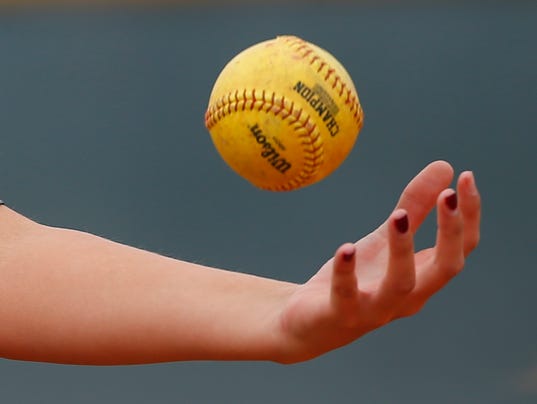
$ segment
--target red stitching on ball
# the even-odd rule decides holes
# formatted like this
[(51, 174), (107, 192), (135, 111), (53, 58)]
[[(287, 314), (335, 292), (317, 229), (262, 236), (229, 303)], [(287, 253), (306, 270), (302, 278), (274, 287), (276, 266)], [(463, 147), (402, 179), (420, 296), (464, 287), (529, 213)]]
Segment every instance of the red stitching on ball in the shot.
[[(352, 90), (347, 86), (342, 78), (336, 73), (334, 68), (332, 68), (324, 61), (322, 57), (315, 52), (314, 48), (310, 47), (307, 42), (297, 37), (291, 36), (278, 37), (281, 39), (296, 51), (304, 58), (309, 58), (310, 66), (316, 63), (320, 64), (317, 70), (319, 74), (328, 67), (328, 71), (325, 76), (325, 81), (334, 74), (334, 81), (331, 86), (334, 90), (338, 84), (341, 83), (341, 87), (339, 93), (339, 97), (343, 96), (344, 92), (347, 91), (352, 93)], [(352, 96), (352, 98), (347, 97), (345, 104), (351, 103), (351, 113), (356, 107), (357, 114), (352, 114), (360, 130), (363, 125), (363, 112), (357, 97)]]
[[(265, 90), (257, 94), (255, 89), (251, 91), (244, 89), (242, 92), (236, 91), (218, 99), (214, 104), (208, 107), (205, 117), (205, 124), (209, 130), (213, 127), (221, 120), (234, 111), (235, 113), (240, 107), (243, 111), (247, 108), (253, 111), (256, 101), (260, 103), (258, 110), (273, 114), (275, 116), (279, 115), (282, 120), (287, 121), (290, 125), (294, 125), (294, 130), (297, 131), (297, 137), (304, 140), (300, 143), (303, 147), (305, 154), (302, 169), (297, 175), (298, 179), (291, 179), (286, 183), (279, 186), (269, 187), (262, 187), (262, 188), (275, 191), (282, 191), (294, 189), (314, 177), (323, 161), (323, 146), (320, 142), (320, 132), (310, 118), (301, 108), (297, 108), (294, 102), (285, 100), (285, 97), (277, 98), (275, 93), (271, 93), (270, 97), (267, 97)], [(246, 108), (247, 102), (251, 104)]]

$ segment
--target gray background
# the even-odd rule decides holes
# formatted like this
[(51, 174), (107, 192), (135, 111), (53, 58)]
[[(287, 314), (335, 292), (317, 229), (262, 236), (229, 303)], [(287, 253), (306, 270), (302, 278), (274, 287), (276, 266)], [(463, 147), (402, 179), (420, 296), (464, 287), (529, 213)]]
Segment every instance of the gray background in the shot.
[[(537, 362), (535, 216), (537, 96), (537, 8), (535, 2), (491, 2), (435, 5), (342, 5), (202, 6), (149, 8), (5, 10), (0, 12), (0, 196), (15, 209), (43, 223), (81, 229), (125, 243), (187, 260), (298, 282), (309, 278), (342, 242), (360, 238), (386, 218), (406, 182), (427, 163), (438, 158), (452, 162), (457, 171), (473, 169), (482, 191), (484, 205), (482, 242), (462, 273), (415, 317), (398, 321), (344, 348), (307, 363), (290, 366), (269, 363), (193, 362), (124, 367), (79, 367), (0, 360), (0, 387), (2, 402), (17, 403), (218, 403), (531, 403), (537, 399)], [(257, 190), (232, 172), (217, 155), (202, 121), (210, 90), (219, 71), (231, 56), (253, 43), (285, 33), (296, 34), (329, 50), (345, 65), (355, 81), (366, 113), (365, 126), (351, 155), (335, 174), (315, 186), (289, 193), (271, 193)], [(417, 234), (419, 248), (433, 243), (434, 217)]]

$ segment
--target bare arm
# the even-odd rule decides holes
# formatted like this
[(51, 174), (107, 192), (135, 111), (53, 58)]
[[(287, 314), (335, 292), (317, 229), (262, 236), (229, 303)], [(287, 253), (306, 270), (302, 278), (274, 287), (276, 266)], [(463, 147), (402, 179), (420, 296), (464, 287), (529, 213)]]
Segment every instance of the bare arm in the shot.
[[(189, 263), (126, 246), (82, 232), (44, 226), (27, 219), (5, 206), (0, 206), (0, 351), (2, 357), (24, 360), (87, 364), (123, 364), (186, 360), (270, 360), (287, 363), (306, 360), (351, 342), (364, 334), (397, 318), (416, 313), (428, 299), (462, 269), (464, 258), (478, 244), (480, 201), (471, 173), (464, 173), (458, 180), (459, 205), (452, 206), (454, 191), (447, 189), (453, 174), (451, 167), (445, 162), (436, 162), (424, 169), (406, 188), (395, 210), (381, 227), (355, 244), (347, 243), (305, 284), (299, 285)], [(439, 228), (435, 247), (414, 254), (412, 243), (413, 233), (436, 204)]]
[(266, 330), (275, 330), (278, 303), (293, 290), (294, 285), (235, 272), (219, 270), (165, 257), (123, 245), (82, 232), (48, 227), (32, 222), (3, 206), (0, 210), (1, 233), (0, 280), (0, 354), (5, 357), (41, 361), (95, 364), (138, 363), (196, 359), (269, 359), (276, 356), (277, 335)]

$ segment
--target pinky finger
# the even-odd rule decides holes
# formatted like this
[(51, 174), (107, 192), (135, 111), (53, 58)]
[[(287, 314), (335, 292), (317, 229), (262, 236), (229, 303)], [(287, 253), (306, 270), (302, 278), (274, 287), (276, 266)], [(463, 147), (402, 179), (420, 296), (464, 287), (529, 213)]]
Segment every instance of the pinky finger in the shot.
[(346, 243), (337, 250), (334, 257), (331, 287), (331, 301), (333, 306), (337, 309), (355, 304), (358, 297), (358, 282), (355, 270), (355, 262), (356, 248), (354, 244)]

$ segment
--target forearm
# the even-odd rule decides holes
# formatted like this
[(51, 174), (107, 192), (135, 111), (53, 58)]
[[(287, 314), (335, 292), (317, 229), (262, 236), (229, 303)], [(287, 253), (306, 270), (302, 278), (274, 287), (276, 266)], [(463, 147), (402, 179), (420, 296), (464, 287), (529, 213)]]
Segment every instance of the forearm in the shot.
[[(285, 299), (294, 289), (295, 285), (259, 277), (200, 266), (129, 247), (82, 232), (41, 226), (23, 219), (23, 224), (12, 225), (13, 233), (10, 237), (2, 229), (3, 245), (0, 256), (0, 348), (2, 357), (27, 360), (92, 364), (120, 364), (202, 359), (252, 359), (279, 360), (282, 342), (279, 325), (279, 313)], [(15, 212), (4, 212), (5, 217)]]

